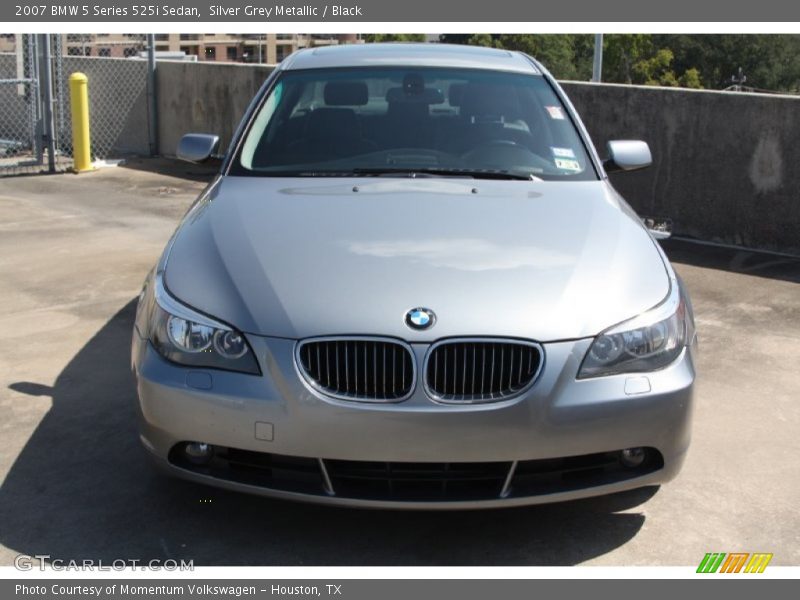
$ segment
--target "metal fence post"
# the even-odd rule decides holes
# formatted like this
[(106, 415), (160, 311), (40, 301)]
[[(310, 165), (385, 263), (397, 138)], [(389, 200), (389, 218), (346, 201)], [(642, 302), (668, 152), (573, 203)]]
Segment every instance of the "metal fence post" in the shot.
[(55, 141), (53, 110), (52, 69), (51, 60), (50, 34), (40, 34), (41, 49), (40, 58), (41, 61), (39, 71), (41, 78), (41, 84), (43, 112), (43, 141), (47, 145), (48, 157), (48, 170), (52, 173), (56, 172)]
[(155, 34), (147, 34), (148, 53), (147, 58), (148, 63), (147, 78), (149, 141), (150, 156), (154, 157), (158, 155), (159, 148), (158, 139), (158, 116), (157, 93), (156, 65), (155, 48)]
[(595, 34), (594, 49), (592, 82), (602, 82), (603, 49), (603, 34)]
[(32, 149), (37, 165), (42, 165), (44, 160), (43, 145), (44, 134), (41, 86), (41, 80), (39, 71), (40, 57), (41, 53), (39, 45), (39, 35), (27, 34), (27, 50), (29, 53), (29, 61), (31, 72), (30, 77), (33, 81), (29, 90), (29, 95), (32, 108), (32, 117), (34, 122), (33, 131)]

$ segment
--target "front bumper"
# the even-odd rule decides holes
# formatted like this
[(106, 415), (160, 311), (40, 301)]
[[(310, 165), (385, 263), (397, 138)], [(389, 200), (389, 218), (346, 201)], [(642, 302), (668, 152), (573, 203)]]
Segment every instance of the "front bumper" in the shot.
[[(325, 398), (305, 385), (295, 366), (293, 340), (248, 336), (263, 373), (262, 377), (222, 371), (190, 369), (167, 362), (134, 331), (133, 364), (138, 381), (141, 440), (160, 466), (181, 477), (230, 489), (276, 497), (344, 505), (416, 508), (469, 508), (543, 503), (605, 494), (665, 482), (677, 475), (689, 444), (694, 372), (692, 347), (670, 366), (652, 374), (576, 380), (575, 376), (591, 339), (545, 344), (545, 365), (535, 385), (521, 396), (498, 403), (475, 405), (441, 405), (428, 398), (420, 384), (408, 400), (395, 404), (367, 404)], [(497, 487), (481, 488), (483, 492), (447, 493), (447, 485), (438, 486), (442, 494), (426, 491), (408, 495), (393, 493), (392, 473), (422, 472), (426, 482), (474, 468), (482, 472), (472, 479), (486, 482), (483, 466), (497, 476)], [(226, 470), (196, 467), (181, 459), (178, 450), (187, 441), (200, 441), (247, 459), (248, 476), (230, 476)], [(631, 447), (647, 447), (651, 454), (644, 468), (627, 470), (608, 466), (608, 453)], [(337, 468), (355, 468), (360, 473), (387, 480), (389, 486), (346, 489), (336, 483)], [(280, 485), (276, 474), (286, 460), (308, 474), (315, 463), (320, 470), (301, 485)], [(420, 365), (428, 344), (411, 346)], [(533, 472), (536, 485), (523, 485), (520, 474)], [(385, 473), (375, 475), (376, 464), (383, 464)], [(578, 464), (582, 475), (572, 477)]]

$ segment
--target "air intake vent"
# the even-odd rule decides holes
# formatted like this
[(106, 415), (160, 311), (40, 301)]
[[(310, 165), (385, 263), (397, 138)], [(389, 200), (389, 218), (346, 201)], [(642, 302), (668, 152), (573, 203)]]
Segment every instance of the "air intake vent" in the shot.
[(297, 361), (308, 383), (321, 392), (336, 398), (359, 401), (390, 402), (403, 400), (410, 396), (413, 391), (416, 373), (412, 352), (408, 346), (394, 340), (378, 338), (327, 338), (302, 341), (297, 347)]
[(427, 358), (425, 381), (429, 394), (443, 402), (467, 403), (499, 401), (514, 396), (529, 386), (538, 375), (542, 361), (542, 351), (537, 344), (512, 340), (488, 339), (448, 340), (434, 345)]

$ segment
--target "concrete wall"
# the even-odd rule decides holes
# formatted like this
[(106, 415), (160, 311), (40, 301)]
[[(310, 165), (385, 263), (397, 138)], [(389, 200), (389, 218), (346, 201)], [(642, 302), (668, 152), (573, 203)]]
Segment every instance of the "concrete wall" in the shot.
[(157, 64), (158, 109), (159, 115), (159, 148), (163, 155), (174, 156), (180, 136), (188, 132), (220, 134), (222, 150), (226, 148), (238, 123), (256, 92), (273, 68), (255, 65), (178, 62), (161, 62)]
[(800, 254), (800, 147), (795, 143), (800, 137), (800, 97), (685, 90), (601, 84), (565, 83), (564, 88), (580, 113), (601, 155), (605, 155), (605, 143), (611, 139), (643, 139), (649, 143), (654, 157), (653, 167), (639, 172), (612, 174), (611, 181), (640, 214), (672, 217), (676, 233), (707, 240)]
[[(602, 156), (608, 139), (644, 139), (651, 145), (655, 165), (640, 172), (614, 174), (611, 181), (640, 214), (673, 218), (676, 234), (707, 240), (800, 254), (800, 146), (793, 143), (800, 138), (800, 98), (790, 97), (567, 82), (563, 86), (580, 112)], [(192, 131), (218, 133), (225, 147), (250, 100), (271, 70), (267, 67), (163, 62), (158, 64), (160, 152), (173, 156), (181, 134)]]

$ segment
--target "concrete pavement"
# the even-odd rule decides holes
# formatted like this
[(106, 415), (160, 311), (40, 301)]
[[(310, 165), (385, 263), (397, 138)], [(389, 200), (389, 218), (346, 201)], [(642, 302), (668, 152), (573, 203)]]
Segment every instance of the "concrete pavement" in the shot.
[(63, 559), (193, 559), (196, 565), (696, 565), (707, 551), (774, 552), (773, 565), (800, 563), (800, 260), (673, 242), (665, 246), (693, 295), (700, 338), (699, 374), (693, 444), (680, 478), (662, 488), (564, 504), (481, 512), (409, 513), (326, 508), (266, 500), (167, 479), (151, 470), (137, 439), (134, 412), (135, 391), (129, 369), (129, 344), (136, 294), (175, 225), (208, 176), (198, 169), (155, 160), (89, 174), (0, 179), (0, 534), (0, 564), (11, 564), (16, 554), (44, 554)]

